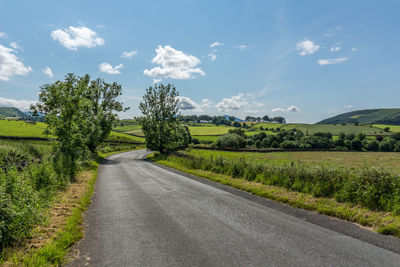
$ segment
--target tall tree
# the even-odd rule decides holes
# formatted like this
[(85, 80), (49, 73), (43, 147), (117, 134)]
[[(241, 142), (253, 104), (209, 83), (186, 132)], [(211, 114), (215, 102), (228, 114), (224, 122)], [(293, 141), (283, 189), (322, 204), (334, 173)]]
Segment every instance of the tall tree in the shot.
[(174, 86), (170, 84), (165, 85), (161, 84), (155, 84), (154, 87), (151, 86), (147, 89), (142, 101), (139, 106), (143, 116), (138, 119), (142, 126), (142, 130), (145, 135), (147, 148), (162, 153), (172, 152), (185, 147), (189, 144), (190, 138), (190, 134), (187, 128), (183, 127), (179, 122), (179, 113), (177, 106), (179, 94)]

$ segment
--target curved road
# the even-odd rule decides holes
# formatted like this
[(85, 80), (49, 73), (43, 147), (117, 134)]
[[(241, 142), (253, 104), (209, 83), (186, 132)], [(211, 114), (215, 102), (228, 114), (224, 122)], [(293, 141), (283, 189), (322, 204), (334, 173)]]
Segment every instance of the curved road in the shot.
[[(143, 150), (110, 156), (101, 166), (92, 205), (87, 211), (85, 237), (78, 245), (79, 256), (70, 266), (306, 266), (400, 266), (400, 255), (393, 251), (400, 247), (397, 239), (377, 235), (362, 229), (356, 230), (379, 241), (383, 237), (383, 245), (387, 241), (391, 250), (337, 232), (265, 205), (248, 197), (221, 189), (209, 182), (204, 183), (170, 171), (141, 159), (148, 153)], [(345, 230), (355, 226), (346, 223), (338, 222)]]

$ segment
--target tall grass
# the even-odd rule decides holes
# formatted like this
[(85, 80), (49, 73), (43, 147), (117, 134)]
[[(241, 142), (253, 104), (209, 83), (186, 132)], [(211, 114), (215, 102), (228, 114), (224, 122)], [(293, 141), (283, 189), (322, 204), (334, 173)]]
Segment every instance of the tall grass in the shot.
[(372, 168), (351, 169), (341, 168), (311, 167), (298, 163), (283, 164), (255, 163), (242, 158), (236, 159), (227, 159), (219, 156), (217, 157), (210, 156), (209, 158), (192, 156), (186, 154), (179, 153), (168, 156), (157, 155), (157, 157), (165, 157), (164, 159), (186, 167), (190, 169), (196, 169), (210, 171), (231, 176), (261, 183), (267, 185), (272, 185), (282, 187), (287, 189), (312, 195), (316, 197), (324, 197), (333, 198), (338, 201), (361, 205), (372, 210), (376, 210), (392, 212), (396, 214), (400, 214), (400, 176), (392, 171), (384, 169)]

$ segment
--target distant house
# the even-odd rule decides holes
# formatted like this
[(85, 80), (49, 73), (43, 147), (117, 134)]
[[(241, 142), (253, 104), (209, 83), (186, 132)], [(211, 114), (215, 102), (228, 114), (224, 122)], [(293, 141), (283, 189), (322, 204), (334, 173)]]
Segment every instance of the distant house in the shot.
[(205, 120), (200, 120), (199, 123), (203, 123), (208, 124), (212, 122), (213, 121)]

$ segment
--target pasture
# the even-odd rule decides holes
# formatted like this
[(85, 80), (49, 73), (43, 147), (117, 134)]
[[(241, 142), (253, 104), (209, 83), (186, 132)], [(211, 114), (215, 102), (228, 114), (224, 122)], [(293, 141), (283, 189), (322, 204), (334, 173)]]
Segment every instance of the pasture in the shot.
[(236, 152), (224, 151), (210, 150), (192, 149), (192, 150), (184, 152), (197, 157), (210, 158), (222, 157), (229, 159), (244, 159), (254, 163), (261, 163), (284, 164), (299, 163), (311, 167), (319, 166), (329, 168), (345, 168), (350, 169), (376, 167), (374, 168), (379, 168), (390, 169), (400, 173), (400, 153), (392, 152), (358, 152), (314, 151), (273, 152), (264, 153), (254, 152)]

